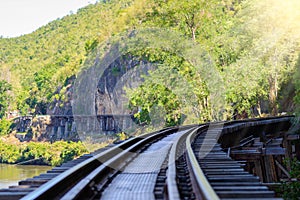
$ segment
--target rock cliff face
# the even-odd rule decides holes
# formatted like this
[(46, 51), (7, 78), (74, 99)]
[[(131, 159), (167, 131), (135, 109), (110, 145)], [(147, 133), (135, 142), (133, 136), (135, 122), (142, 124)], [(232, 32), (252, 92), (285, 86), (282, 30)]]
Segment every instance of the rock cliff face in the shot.
[(137, 60), (130, 56), (124, 56), (120, 57), (105, 70), (102, 76), (99, 80), (97, 88), (95, 101), (96, 111), (96, 115), (108, 114), (119, 115), (130, 114), (131, 110), (128, 110), (128, 98), (126, 97), (126, 93), (125, 88), (135, 88), (139, 86), (143, 81), (143, 76), (147, 76), (149, 70), (153, 70), (155, 68), (154, 65), (147, 62)]
[[(112, 117), (97, 118), (100, 123), (100, 129), (103, 131), (107, 131), (107, 133), (116, 132), (135, 126), (133, 121), (129, 115), (133, 112), (128, 109), (128, 99), (125, 88), (137, 88), (143, 81), (143, 77), (148, 75), (148, 70), (155, 70), (155, 65), (148, 62), (138, 60), (132, 56), (126, 55), (118, 58), (105, 69), (100, 77), (97, 77), (96, 80), (88, 80), (91, 81), (96, 81), (97, 89), (93, 92), (95, 104), (94, 110), (96, 115), (107, 115)], [(65, 87), (59, 89), (57, 93), (64, 94), (64, 98), (55, 98), (52, 104), (48, 108), (47, 114), (51, 116), (51, 123), (48, 125), (47, 134), (53, 137), (61, 135), (71, 135), (63, 133), (67, 131), (71, 132), (66, 127), (65, 122), (68, 121), (68, 124), (72, 124), (74, 119), (71, 117), (73, 114), (72, 105), (74, 101), (75, 91), (75, 77), (71, 77), (67, 82)], [(59, 117), (63, 115), (68, 117)], [(67, 139), (66, 137), (61, 139)]]
[[(153, 70), (155, 67), (154, 65), (148, 62), (137, 60), (136, 58), (126, 55), (128, 56), (122, 56), (117, 59), (105, 69), (101, 77), (99, 77), (97, 85), (97, 91), (95, 91), (95, 109), (97, 115), (110, 114), (120, 115), (121, 114), (129, 114), (131, 110), (128, 110), (128, 100), (126, 96), (125, 88), (133, 88), (138, 87), (141, 82), (143, 82), (143, 76), (147, 76), (149, 70)], [(75, 77), (71, 77), (68, 81), (68, 85), (64, 88), (66, 97), (64, 100), (54, 99), (53, 103), (48, 107), (47, 112), (48, 115), (72, 115), (73, 88), (73, 84), (75, 80)]]

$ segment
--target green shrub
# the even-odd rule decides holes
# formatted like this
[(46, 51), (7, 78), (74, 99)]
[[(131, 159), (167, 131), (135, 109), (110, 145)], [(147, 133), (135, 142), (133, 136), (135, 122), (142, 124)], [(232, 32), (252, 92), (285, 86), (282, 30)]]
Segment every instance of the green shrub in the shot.
[(294, 181), (290, 181), (283, 183), (281, 188), (283, 192), (283, 198), (286, 199), (299, 199), (300, 195), (300, 163), (297, 159), (293, 159), (295, 160), (290, 161), (291, 169), (290, 173), (291, 179)]
[(0, 140), (0, 163), (16, 163), (40, 158), (44, 163), (54, 166), (58, 166), (65, 162), (72, 160), (77, 157), (87, 152), (82, 143), (80, 142), (71, 142), (59, 141), (52, 144), (45, 142), (40, 143), (36, 142), (30, 142), (26, 144), (20, 145), (10, 144), (6, 144)]
[(16, 163), (19, 159), (20, 161), (21, 155), (22, 147), (20, 147), (16, 145), (7, 144), (0, 140), (0, 162), (3, 163)]
[(0, 120), (0, 135), (6, 135), (10, 133), (11, 129), (12, 123), (11, 121), (4, 118)]

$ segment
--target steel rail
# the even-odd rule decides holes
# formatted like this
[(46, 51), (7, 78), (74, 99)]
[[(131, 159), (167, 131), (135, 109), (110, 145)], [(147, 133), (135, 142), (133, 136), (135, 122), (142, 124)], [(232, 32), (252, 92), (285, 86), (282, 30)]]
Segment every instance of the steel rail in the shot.
[(196, 136), (200, 132), (207, 130), (210, 128), (213, 130), (215, 126), (223, 125), (221, 132), (233, 131), (232, 126), (233, 126), (237, 129), (262, 125), (266, 125), (274, 123), (288, 121), (294, 116), (283, 116), (281, 117), (273, 117), (253, 119), (240, 120), (234, 121), (214, 122), (205, 124), (191, 131), (184, 134), (177, 139), (171, 149), (169, 156), (169, 161), (167, 175), (167, 198), (171, 200), (177, 200), (181, 199), (180, 192), (178, 188), (178, 184), (176, 168), (176, 161), (178, 157), (178, 153), (177, 152), (180, 145), (185, 141), (186, 154), (188, 163), (190, 168), (190, 174), (193, 181), (193, 187), (196, 193), (200, 192), (200, 197), (196, 195), (199, 199), (207, 199), (218, 200), (219, 198), (207, 179), (200, 166), (195, 155), (191, 144)]
[(190, 166), (191, 168), (190, 173), (195, 181), (196, 185), (193, 186), (197, 188), (196, 190), (200, 192), (203, 199), (214, 199), (218, 200), (219, 199), (215, 192), (209, 183), (201, 169), (195, 156), (191, 146), (191, 141), (196, 134), (200, 131), (200, 132), (208, 129), (209, 125), (207, 124), (198, 127), (190, 130), (186, 133), (177, 138), (172, 147), (170, 151), (169, 157), (169, 161), (167, 175), (167, 198), (170, 200), (179, 200), (181, 199), (179, 190), (178, 185), (176, 167), (176, 161), (178, 158), (179, 149), (181, 145), (184, 145), (187, 154), (188, 162), (190, 162)]
[(187, 157), (189, 158), (186, 160), (190, 163), (191, 169), (190, 173), (197, 184), (195, 184), (195, 186), (200, 193), (200, 194), (202, 198), (200, 199), (213, 200), (219, 200), (219, 198), (207, 179), (200, 166), (193, 151), (191, 143), (194, 139), (198, 131), (198, 129), (194, 130), (192, 133), (187, 136), (186, 143)]
[[(45, 199), (53, 198), (57, 198), (56, 195), (60, 193), (63, 193), (71, 187), (73, 186), (85, 176), (98, 167), (101, 163), (106, 161), (138, 142), (154, 134), (161, 132), (160, 131), (156, 132), (145, 134), (135, 138), (132, 138), (120, 144), (90, 158), (62, 173), (53, 179), (44, 184), (40, 187), (22, 198), (22, 200)], [(169, 129), (165, 129), (161, 131), (169, 131)]]
[(134, 143), (140, 140), (137, 138), (133, 138), (123, 143), (118, 145), (108, 150), (101, 153), (90, 158), (62, 173), (55, 178), (42, 185), (42, 186), (22, 198), (22, 200), (45, 199), (53, 198), (57, 198), (56, 195), (63, 192), (74, 185), (74, 183), (81, 179), (81, 178), (87, 174), (97, 166), (101, 165), (101, 161), (108, 160), (110, 156), (113, 156), (119, 153), (122, 149), (126, 149)]
[[(132, 138), (116, 146), (82, 162), (57, 176), (26, 196), (22, 198), (23, 200), (42, 199), (55, 199), (60, 198), (72, 188), (80, 182), (84, 185), (83, 182), (88, 182), (88, 179), (81, 180), (96, 169), (93, 176), (102, 179), (100, 175), (98, 177), (97, 172), (112, 170), (104, 166), (117, 166), (117, 169), (125, 165), (127, 161), (121, 160), (122, 157), (129, 153), (133, 155), (132, 151), (135, 151), (143, 145), (147, 144), (145, 138), (158, 137), (158, 135), (171, 133), (179, 130), (178, 126), (174, 128), (167, 128), (153, 133), (149, 133), (135, 138)], [(168, 199), (180, 199), (180, 195), (177, 187), (176, 187), (176, 166), (172, 165), (176, 163), (177, 149), (179, 144), (186, 140), (186, 147), (190, 146), (191, 141), (197, 132), (197, 130), (193, 130), (189, 138), (187, 133), (178, 138), (178, 142), (173, 145), (170, 152), (169, 163), (171, 163), (167, 172), (168, 176), (167, 181)], [(265, 125), (282, 122), (290, 120), (294, 116), (284, 116), (280, 117), (274, 117), (259, 119), (241, 120), (230, 122), (223, 122), (224, 126), (223, 133), (228, 131), (229, 132), (246, 127), (249, 127)], [(188, 153), (188, 161), (193, 165), (197, 160), (193, 154)], [(197, 166), (193, 168), (192, 173), (203, 175)], [(203, 124), (197, 129), (207, 128), (210, 126), (218, 123)], [(195, 126), (195, 125), (180, 127), (186, 130)], [(212, 193), (204, 194), (205, 197), (209, 197)], [(203, 186), (200, 184), (200, 188), (206, 188), (205, 182)], [(119, 161), (112, 160), (113, 157)], [(103, 165), (104, 162), (108, 162), (104, 165)], [(200, 180), (194, 179), (198, 182)], [(186, 132), (190, 133), (190, 130)], [(75, 198), (78, 195), (74, 195)], [(205, 181), (203, 180), (199, 182)]]
[[(92, 190), (93, 186), (96, 186), (98, 191), (102, 191), (102, 186), (97, 187), (98, 184), (105, 185), (101, 182), (105, 182), (107, 178), (113, 171), (118, 172), (130, 162), (137, 155), (136, 151), (141, 148), (155, 140), (170, 134), (170, 130), (167, 130), (160, 132), (150, 136), (136, 143), (127, 149), (118, 154), (110, 159), (94, 170), (87, 176), (84, 178), (61, 198), (62, 200), (75, 199), (89, 198), (93, 198)], [(91, 196), (86, 195), (91, 193)]]
[(181, 145), (185, 140), (187, 136), (193, 129), (191, 129), (184, 134), (178, 137), (174, 142), (170, 151), (168, 164), (167, 177), (167, 193), (168, 199), (173, 200), (177, 200), (181, 199), (180, 196), (179, 190), (177, 184), (177, 178), (176, 165), (176, 161), (178, 157), (178, 149), (180, 148), (179, 145)]
[(127, 140), (122, 143), (115, 146), (84, 161), (62, 173), (53, 179), (47, 182), (40, 187), (24, 196), (21, 200), (46, 199), (59, 199), (85, 177), (100, 166), (111, 159), (124, 151), (125, 151), (137, 143), (141, 142), (145, 139), (153, 136), (158, 137), (158, 135), (166, 135), (173, 132), (186, 129), (196, 125), (189, 125), (182, 127), (172, 127), (163, 129), (155, 132), (144, 134), (140, 136), (133, 138)]

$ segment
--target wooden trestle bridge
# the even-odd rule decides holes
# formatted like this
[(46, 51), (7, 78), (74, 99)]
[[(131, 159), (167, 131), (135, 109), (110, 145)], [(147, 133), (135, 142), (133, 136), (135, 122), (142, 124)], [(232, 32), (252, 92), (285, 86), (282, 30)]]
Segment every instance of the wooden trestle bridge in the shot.
[(299, 156), (295, 150), (300, 146), (293, 146), (292, 140), (300, 140), (296, 135), (289, 135), (288, 131), (291, 126), (292, 116), (277, 117), (214, 123), (167, 128), (162, 130), (126, 140), (122, 143), (108, 146), (93, 153), (84, 155), (77, 159), (64, 164), (36, 177), (20, 181), (18, 186), (14, 186), (0, 191), (0, 199), (21, 199), (26, 200), (41, 199), (183, 199), (279, 199), (273, 190), (280, 180), (289, 179), (288, 168), (282, 164), (284, 159)]
[[(48, 131), (48, 135), (49, 135), (58, 139), (67, 139), (77, 134), (77, 129), (83, 130), (87, 132), (100, 132), (106, 134), (117, 133), (128, 128), (132, 127), (135, 122), (135, 119), (133, 115), (124, 115), (108, 114), (104, 114), (106, 115), (88, 116), (82, 115), (78, 116), (70, 115), (43, 115), (35, 117), (41, 121), (47, 121), (44, 119), (48, 118), (48, 122), (44, 122), (39, 126), (44, 126), (44, 132)], [(24, 132), (28, 131), (33, 124), (33, 116), (22, 116), (14, 119), (15, 126), (16, 132)]]

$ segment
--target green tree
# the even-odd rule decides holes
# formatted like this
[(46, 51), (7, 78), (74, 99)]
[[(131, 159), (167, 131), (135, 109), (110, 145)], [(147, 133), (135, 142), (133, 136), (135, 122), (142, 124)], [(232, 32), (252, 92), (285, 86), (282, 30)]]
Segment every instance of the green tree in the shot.
[(299, 53), (298, 59), (296, 65), (296, 71), (294, 75), (293, 80), (295, 87), (295, 95), (294, 100), (296, 108), (296, 112), (299, 117), (300, 113), (300, 55)]
[[(247, 0), (243, 2), (243, 8), (239, 13), (240, 21), (234, 30), (238, 30), (236, 37), (238, 45), (245, 46), (239, 49), (244, 49), (236, 62), (232, 63), (230, 67), (225, 70), (225, 75), (230, 80), (226, 80), (229, 84), (228, 88), (233, 88), (229, 94), (228, 98), (239, 107), (247, 110), (251, 107), (255, 106), (260, 109), (262, 101), (267, 101), (269, 105), (269, 112), (274, 115), (278, 114), (279, 99), (281, 87), (291, 81), (291, 76), (295, 69), (295, 63), (299, 49), (299, 24), (295, 22), (300, 21), (300, 16), (298, 10), (300, 6), (299, 2), (294, 0), (288, 2), (288, 3), (277, 0), (273, 1), (259, 1)], [(231, 80), (230, 76), (234, 76)]]
[(10, 133), (12, 128), (12, 121), (4, 118), (3, 117), (0, 121), (0, 135), (6, 135)]
[[(148, 75), (144, 77), (145, 82), (139, 87), (131, 91), (126, 91), (130, 100), (131, 106), (140, 108), (140, 112), (136, 115), (149, 123), (149, 116), (158, 107), (163, 109), (165, 114), (166, 125), (174, 125), (182, 122), (184, 114), (185, 118), (185, 123), (195, 123), (213, 120), (216, 120), (219, 110), (214, 104), (218, 98), (215, 91), (222, 91), (217, 87), (222, 83), (216, 83), (219, 79), (213, 80), (218, 74), (205, 50), (191, 40), (176, 32), (164, 30), (151, 29), (149, 30), (137, 30), (138, 34), (128, 43), (127, 52), (140, 58), (145, 59), (154, 64), (155, 68), (153, 71), (149, 71)], [(212, 94), (213, 92), (216, 98)]]
[[(290, 0), (286, 2), (279, 0), (224, 0), (220, 1), (186, 0), (112, 0), (94, 4), (81, 9), (75, 14), (71, 14), (50, 23), (29, 34), (15, 38), (0, 38), (0, 67), (3, 72), (9, 72), (11, 76), (9, 81), (12, 85), (12, 105), (25, 113), (30, 109), (38, 113), (45, 113), (46, 109), (58, 95), (59, 102), (68, 101), (61, 89), (67, 87), (68, 78), (76, 76), (83, 66), (88, 55), (105, 41), (127, 31), (133, 33), (143, 28), (156, 28), (175, 31), (188, 38), (195, 44), (202, 47), (201, 51), (206, 52), (210, 57), (210, 61), (219, 71), (225, 84), (218, 89), (225, 93), (227, 102), (223, 105), (228, 117), (236, 110), (240, 113), (245, 112), (252, 116), (254, 106), (258, 111), (264, 100), (270, 104), (270, 112), (276, 114), (279, 108), (279, 99), (284, 97), (280, 92), (283, 86), (290, 83), (291, 75), (295, 70), (295, 63), (299, 50), (299, 12), (300, 8), (298, 0)], [(204, 76), (205, 72), (198, 69), (204, 63), (196, 64), (193, 57), (185, 58), (186, 53), (182, 46), (187, 47), (184, 43), (171, 35), (156, 40), (164, 40), (165, 44), (152, 48), (145, 46), (126, 52), (135, 56), (141, 60), (157, 64), (158, 70), (150, 75), (153, 80), (165, 80), (160, 82), (146, 81), (144, 87), (152, 88), (152, 94), (147, 95), (148, 101), (155, 95), (154, 88), (161, 90), (160, 97), (156, 98), (157, 102), (163, 102), (166, 110), (166, 114), (175, 119), (187, 110), (196, 118), (201, 121), (214, 120), (217, 110), (212, 103), (212, 97), (218, 90), (211, 90), (212, 86)], [(163, 86), (168, 80), (162, 78), (162, 74), (166, 77), (170, 76), (181, 77), (177, 80), (184, 80), (187, 86), (179, 85), (189, 91), (191, 95), (184, 99), (174, 85)], [(169, 109), (172, 104), (171, 99), (162, 95), (174, 95), (177, 108)], [(149, 34), (147, 43), (151, 42), (151, 34)], [(298, 97), (298, 83), (295, 83), (296, 89)], [(212, 66), (207, 61), (206, 66)], [(177, 114), (171, 114), (175, 110)]]
[(8, 91), (12, 89), (12, 85), (7, 82), (3, 80), (1, 81), (0, 82), (0, 118), (3, 118), (5, 116), (5, 112), (6, 112), (9, 105), (10, 97), (8, 93)]

